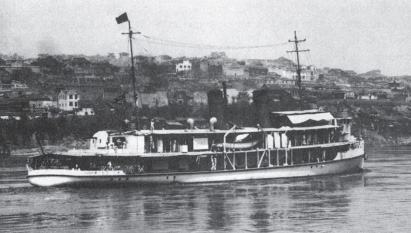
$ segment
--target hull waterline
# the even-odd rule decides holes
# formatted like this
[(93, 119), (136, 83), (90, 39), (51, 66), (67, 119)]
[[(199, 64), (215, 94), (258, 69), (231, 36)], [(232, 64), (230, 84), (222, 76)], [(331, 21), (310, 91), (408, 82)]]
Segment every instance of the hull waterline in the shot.
[(184, 183), (195, 183), (218, 182), (247, 180), (270, 179), (283, 178), (304, 177), (340, 174), (357, 172), (363, 170), (364, 156), (362, 155), (353, 158), (316, 163), (311, 163), (300, 165), (280, 166), (235, 170), (192, 172), (149, 173), (132, 174), (128, 175), (121, 171), (87, 171), (67, 170), (53, 169), (35, 170), (29, 171), (28, 178), (29, 182), (35, 186), (47, 187), (54, 186), (103, 185), (108, 185), (112, 184), (121, 185), (161, 184)]

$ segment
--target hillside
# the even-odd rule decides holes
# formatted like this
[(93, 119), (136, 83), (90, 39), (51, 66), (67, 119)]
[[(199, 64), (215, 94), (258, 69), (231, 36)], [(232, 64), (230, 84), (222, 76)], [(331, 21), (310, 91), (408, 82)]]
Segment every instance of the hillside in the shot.
[(372, 70), (365, 73), (358, 75), (365, 78), (372, 78), (384, 76), (386, 75), (381, 74), (381, 70), (377, 70), (379, 69), (376, 70)]
[(286, 58), (282, 57), (281, 57), (277, 59), (274, 59), (271, 63), (276, 66), (289, 67), (297, 65), (292, 61)]

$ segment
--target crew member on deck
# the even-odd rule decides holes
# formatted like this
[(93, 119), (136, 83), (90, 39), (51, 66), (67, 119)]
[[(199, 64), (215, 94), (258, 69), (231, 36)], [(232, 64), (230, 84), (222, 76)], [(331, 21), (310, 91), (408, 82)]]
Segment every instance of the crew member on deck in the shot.
[(150, 130), (153, 131), (154, 129), (154, 119), (152, 119), (150, 125)]

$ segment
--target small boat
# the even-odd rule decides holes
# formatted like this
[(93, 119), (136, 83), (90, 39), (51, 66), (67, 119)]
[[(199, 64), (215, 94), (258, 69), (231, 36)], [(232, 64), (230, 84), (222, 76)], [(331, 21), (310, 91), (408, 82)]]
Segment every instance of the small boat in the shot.
[(250, 149), (254, 147), (260, 142), (263, 140), (259, 139), (261, 140), (254, 140), (250, 139), (252, 138), (250, 134), (241, 134), (236, 136), (233, 142), (220, 143), (213, 145), (215, 148), (216, 149), (220, 149), (220, 150), (225, 148), (231, 150), (239, 150)]
[[(164, 130), (157, 129), (124, 132), (98, 131), (89, 141), (89, 149), (75, 149), (64, 152), (48, 153), (30, 157), (27, 165), (29, 182), (36, 186), (44, 186), (111, 185), (115, 184), (126, 185), (214, 182), (228, 181), (304, 177), (337, 174), (362, 171), (365, 157), (364, 141), (351, 135), (351, 118), (334, 118), (330, 113), (315, 110), (271, 113), (274, 127), (239, 128), (235, 126), (228, 130), (210, 129)], [(247, 137), (251, 142), (243, 142)], [(230, 137), (235, 140), (229, 142)]]

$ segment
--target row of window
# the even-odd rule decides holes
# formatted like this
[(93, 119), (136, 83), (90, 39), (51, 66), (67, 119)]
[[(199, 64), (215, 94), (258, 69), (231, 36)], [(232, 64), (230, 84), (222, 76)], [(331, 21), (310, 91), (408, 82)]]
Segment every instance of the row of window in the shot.
[[(301, 78), (305, 80), (306, 79), (308, 79), (306, 78), (310, 76), (301, 75)], [(297, 75), (293, 75), (293, 79), (297, 79), (298, 76)], [(313, 76), (311, 76), (310, 80), (314, 80), (315, 77)]]
[[(77, 107), (78, 106), (78, 102), (74, 102), (74, 106)], [(73, 106), (73, 102), (70, 101), (69, 104), (69, 106)]]
[[(69, 104), (70, 107), (74, 107), (72, 106), (77, 107), (78, 107), (78, 102), (74, 102), (70, 101)], [(62, 104), (64, 103), (62, 103), (58, 105), (60, 106), (58, 107), (67, 107), (67, 103)]]
[[(71, 94), (69, 95), (69, 99), (78, 99), (78, 94), (73, 94), (75, 95)], [(65, 99), (68, 97), (66, 95), (62, 95), (61, 98), (61, 99)]]
[[(74, 96), (74, 99), (77, 99), (78, 97), (78, 95), (76, 93)], [(69, 99), (73, 99), (73, 95), (69, 95)]]

